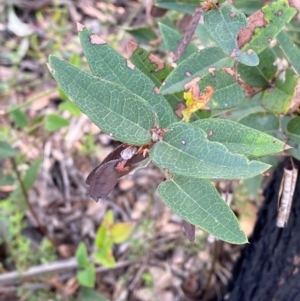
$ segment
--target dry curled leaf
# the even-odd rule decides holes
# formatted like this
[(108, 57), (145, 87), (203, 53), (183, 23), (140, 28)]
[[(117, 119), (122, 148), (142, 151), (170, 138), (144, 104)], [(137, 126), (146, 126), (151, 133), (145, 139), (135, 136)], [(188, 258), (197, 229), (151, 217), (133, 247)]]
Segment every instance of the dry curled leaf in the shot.
[(278, 197), (278, 212), (276, 225), (280, 228), (284, 228), (286, 225), (288, 221), (290, 213), (293, 198), (297, 179), (298, 173), (298, 169), (295, 167), (290, 165), (286, 167), (285, 166), (283, 177), (281, 182), (280, 189)]

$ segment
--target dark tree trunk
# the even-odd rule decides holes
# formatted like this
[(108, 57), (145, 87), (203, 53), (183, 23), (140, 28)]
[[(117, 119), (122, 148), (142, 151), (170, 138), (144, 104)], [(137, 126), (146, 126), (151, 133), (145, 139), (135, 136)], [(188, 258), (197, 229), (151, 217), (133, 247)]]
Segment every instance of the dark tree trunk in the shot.
[[(300, 301), (300, 176), (298, 176), (292, 208), (287, 226), (283, 230), (276, 227), (278, 193), (282, 177), (284, 164), (281, 164), (274, 175), (264, 192), (265, 201), (258, 215), (258, 219), (253, 233), (248, 245), (242, 250), (241, 255), (235, 265), (233, 272), (232, 279), (228, 286), (226, 295), (223, 300), (236, 301)], [(299, 171), (300, 167), (300, 162), (295, 162)]]

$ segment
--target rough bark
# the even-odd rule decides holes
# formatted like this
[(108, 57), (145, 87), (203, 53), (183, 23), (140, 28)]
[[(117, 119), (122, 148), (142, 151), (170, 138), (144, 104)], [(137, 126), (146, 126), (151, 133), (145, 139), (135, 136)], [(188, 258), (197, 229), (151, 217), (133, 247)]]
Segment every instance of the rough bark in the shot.
[[(263, 205), (258, 215), (258, 219), (252, 236), (249, 240), (250, 244), (246, 245), (237, 261), (233, 270), (232, 279), (227, 288), (227, 295), (221, 300), (234, 301), (300, 301), (300, 176), (298, 176), (290, 217), (286, 228), (282, 229), (276, 227), (277, 207), (277, 199), (283, 171), (284, 163), (279, 166), (279, 167), (264, 192), (265, 200)], [(300, 168), (300, 162), (295, 162), (299, 170)]]

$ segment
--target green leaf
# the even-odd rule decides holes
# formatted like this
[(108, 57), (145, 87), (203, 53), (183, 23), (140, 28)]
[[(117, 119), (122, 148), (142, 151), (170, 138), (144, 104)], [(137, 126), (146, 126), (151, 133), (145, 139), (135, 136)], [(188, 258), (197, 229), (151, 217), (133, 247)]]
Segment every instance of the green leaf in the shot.
[(292, 119), (291, 119), (287, 125), (287, 131), (292, 134), (300, 136), (300, 117), (296, 117)]
[(195, 32), (197, 36), (197, 37), (201, 42), (201, 46), (202, 44), (205, 48), (209, 47), (217, 45), (216, 44), (209, 34), (206, 27), (203, 23), (199, 23), (197, 27)]
[[(127, 95), (129, 97), (142, 100), (150, 105), (153, 111), (157, 114), (160, 127), (165, 127), (175, 121), (174, 113), (167, 101), (161, 94), (157, 86), (142, 72), (112, 48), (89, 30), (87, 28), (83, 28), (79, 33), (80, 41), (90, 68), (93, 74), (105, 81), (114, 83), (126, 89), (132, 96)], [(129, 111), (134, 110), (136, 113), (138, 105), (133, 103), (130, 105), (124, 103), (123, 111), (125, 108)], [(109, 94), (114, 93), (117, 87), (112, 88)], [(117, 101), (113, 100), (112, 101), (117, 105)], [(147, 114), (142, 118), (146, 119)], [(137, 115), (132, 112), (131, 115)]]
[(245, 29), (246, 31), (248, 30), (251, 35), (247, 40), (250, 39), (250, 41), (243, 45), (242, 50), (247, 51), (251, 49), (259, 54), (261, 52), (270, 45), (270, 43), (281, 31), (284, 28), (285, 24), (290, 22), (290, 21), (296, 13), (296, 9), (292, 8), (287, 0), (278, 0), (264, 7), (249, 18), (249, 24), (253, 24), (252, 25), (251, 29)]
[(204, 21), (210, 35), (214, 40), (221, 48), (224, 52), (232, 58), (246, 65), (253, 66), (258, 65), (259, 61), (258, 57), (256, 53), (252, 51), (244, 52), (239, 49), (237, 41), (237, 36), (241, 28), (247, 26), (247, 20), (244, 14), (235, 9), (233, 6), (227, 5), (222, 5), (221, 9), (214, 9), (209, 11), (205, 13), (204, 17)]
[(277, 71), (277, 67), (274, 64), (276, 57), (274, 50), (268, 47), (264, 51), (259, 54), (259, 65), (254, 67), (247, 66), (239, 63), (238, 69), (238, 73), (245, 82), (254, 87), (267, 87), (268, 83), (275, 75)]
[(28, 121), (27, 117), (25, 113), (19, 109), (14, 109), (14, 110), (10, 112), (10, 116), (15, 124), (17, 124), (15, 125), (21, 129), (22, 129), (28, 125)]
[(82, 242), (81, 241), (76, 250), (76, 259), (79, 267), (82, 268), (86, 268), (90, 263), (88, 255), (87, 250), (85, 243)]
[(101, 79), (93, 76), (71, 65), (67, 62), (54, 56), (50, 56), (50, 65), (52, 69), (52, 74), (62, 88), (68, 96), (80, 109), (84, 113), (99, 127), (106, 133), (111, 134), (115, 139), (125, 143), (136, 145), (146, 145), (151, 139), (150, 131), (154, 125), (154, 115), (150, 106), (141, 96), (134, 94), (126, 88), (115, 83), (109, 80)]
[(107, 242), (111, 240), (109, 237), (108, 230), (104, 225), (102, 225), (98, 228), (95, 240), (95, 246), (99, 249), (101, 249)]
[(287, 134), (288, 139), (287, 140), (287, 144), (292, 147), (292, 148), (287, 151), (295, 158), (299, 160), (300, 160), (300, 137), (299, 135), (295, 135), (290, 133)]
[(263, 108), (260, 103), (261, 93), (259, 93), (250, 98), (251, 99), (246, 98), (233, 110), (229, 112), (226, 112), (222, 117), (237, 121), (246, 116), (253, 113), (262, 112), (266, 112)]
[[(159, 28), (164, 42), (168, 51), (175, 52), (180, 42), (181, 42), (182, 36), (179, 32), (165, 25), (166, 24), (159, 23)], [(194, 44), (190, 43), (189, 44), (186, 50), (183, 54), (178, 61), (178, 63), (179, 63), (184, 60), (192, 54), (198, 51), (198, 49)]]
[(69, 121), (66, 119), (57, 114), (50, 114), (46, 116), (45, 124), (44, 126), (47, 131), (52, 132), (56, 131), (60, 129), (69, 125)]
[(168, 94), (180, 91), (185, 90), (185, 85), (199, 76), (199, 80), (210, 72), (211, 69), (214, 70), (217, 68), (233, 67), (234, 61), (224, 54), (224, 53), (220, 48), (216, 47), (209, 47), (211, 48), (206, 48), (189, 56), (186, 60), (182, 61), (168, 77), (166, 78), (165, 83), (160, 89), (163, 94)]
[[(150, 53), (133, 42), (129, 42), (128, 48), (129, 48), (131, 53), (130, 61), (140, 70), (153, 81), (155, 85), (159, 87), (172, 70), (173, 68), (161, 60), (157, 57)], [(176, 106), (181, 100), (174, 95), (169, 94), (164, 96), (173, 110), (174, 114), (175, 114), (174, 110), (176, 110)]]
[(199, 120), (192, 123), (192, 125), (203, 130), (207, 133), (207, 140), (212, 141), (219, 142), (226, 146), (229, 152), (243, 155), (247, 157), (258, 157), (283, 151), (285, 144), (282, 142), (269, 135), (238, 123), (234, 121), (222, 119), (214, 119), (210, 118), (210, 119)]
[(163, 169), (167, 169), (172, 173), (185, 176), (189, 176), (198, 178), (221, 179), (232, 179), (252, 177), (263, 172), (269, 168), (269, 165), (256, 161), (249, 162), (245, 156), (230, 153), (225, 146), (219, 143), (209, 141), (205, 132), (191, 124), (183, 123), (178, 123), (171, 126), (169, 130), (164, 136), (162, 141), (155, 144), (150, 150), (150, 158), (156, 165)]
[(280, 130), (279, 129), (279, 119), (276, 115), (264, 112), (259, 112), (261, 113), (253, 113), (248, 115), (240, 120), (239, 122), (244, 125), (251, 128), (264, 132), (271, 132), (269, 133)]
[(275, 114), (285, 114), (288, 112), (294, 93), (295, 88), (297, 83), (297, 77), (291, 69), (287, 69), (285, 72), (285, 78), (286, 79), (282, 80), (278, 77), (275, 82), (275, 87), (272, 87), (267, 90), (265, 90), (263, 94), (261, 99), (261, 103), (262, 107), (266, 110)]
[(80, 290), (79, 297), (78, 297), (80, 301), (108, 301), (107, 299), (95, 291), (91, 289), (86, 287), (82, 287)]
[(260, 1), (262, 0), (236, 0), (234, 3), (235, 8), (243, 12), (244, 14), (251, 15), (261, 8), (263, 5), (264, 4)]
[(65, 110), (70, 112), (73, 116), (78, 117), (82, 114), (81, 113), (79, 109), (72, 101), (68, 100), (65, 101), (64, 101), (60, 104), (59, 105), (59, 110)]
[(212, 86), (214, 90), (214, 92), (211, 98), (208, 102), (207, 105), (214, 109), (228, 109), (233, 108), (237, 106), (245, 99), (245, 95), (243, 90), (241, 86), (236, 82), (235, 78), (230, 75), (224, 71), (220, 70), (216, 70), (216, 71), (207, 75), (200, 80), (200, 85), (201, 91), (205, 91), (205, 87)]
[(199, 0), (175, 0), (177, 1), (171, 0), (157, 0), (155, 3), (156, 6), (159, 7), (171, 10), (171, 11), (175, 10), (176, 11), (185, 12), (183, 13), (193, 14), (196, 7), (199, 7)]
[(1, 140), (0, 141), (0, 158), (3, 159), (9, 158), (17, 156), (18, 152), (13, 148), (11, 146), (8, 142)]
[(134, 228), (135, 224), (136, 223), (132, 223), (126, 222), (128, 223), (118, 223), (112, 226), (110, 230), (112, 239), (114, 243), (121, 243), (127, 240), (131, 234)]
[(77, 274), (77, 278), (79, 283), (87, 287), (94, 287), (95, 285), (95, 281), (96, 275), (95, 268), (93, 264), (90, 264), (88, 267), (81, 271), (78, 271)]
[(1, 168), (0, 171), (0, 187), (2, 186), (13, 185), (15, 182), (15, 180), (12, 174), (8, 174), (4, 173), (4, 172)]
[(288, 122), (287, 127), (287, 132), (288, 130), (287, 137), (288, 137), (287, 144), (291, 146), (293, 148), (288, 150), (288, 152), (294, 157), (299, 160), (300, 160), (300, 117), (295, 117)]
[(257, 175), (257, 176), (243, 180), (244, 185), (246, 188), (248, 192), (249, 196), (251, 200), (257, 200), (259, 196), (259, 191), (262, 185), (262, 182), (264, 177), (261, 175)]
[(130, 34), (140, 43), (145, 44), (149, 44), (150, 41), (153, 40), (157, 39), (157, 36), (151, 27), (141, 27), (137, 28), (125, 29)]
[(281, 49), (287, 58), (296, 74), (300, 77), (300, 50), (298, 46), (292, 41), (288, 34), (283, 31), (277, 35), (277, 42), (278, 42)]
[(174, 176), (173, 179), (161, 183), (158, 187), (158, 193), (164, 201), (175, 213), (188, 222), (201, 228), (218, 238), (227, 242), (237, 244), (242, 244), (247, 242), (247, 238), (242, 230), (241, 230), (237, 219), (226, 203), (220, 196), (218, 192), (210, 182), (206, 180), (180, 176)]
[(130, 54), (129, 60), (141, 71), (155, 83), (155, 85), (159, 87), (173, 69), (170, 65), (167, 64), (159, 58), (139, 46), (135, 43), (129, 40), (128, 47)]
[(24, 177), (23, 179), (23, 183), (26, 190), (27, 191), (32, 188), (37, 178), (40, 166), (43, 160), (42, 158), (38, 158), (32, 162), (30, 166), (26, 172)]
[(115, 259), (112, 252), (112, 245), (105, 245), (107, 246), (103, 246), (103, 248), (96, 251), (94, 254), (95, 261), (100, 264), (101, 264), (106, 267), (114, 267), (116, 264)]

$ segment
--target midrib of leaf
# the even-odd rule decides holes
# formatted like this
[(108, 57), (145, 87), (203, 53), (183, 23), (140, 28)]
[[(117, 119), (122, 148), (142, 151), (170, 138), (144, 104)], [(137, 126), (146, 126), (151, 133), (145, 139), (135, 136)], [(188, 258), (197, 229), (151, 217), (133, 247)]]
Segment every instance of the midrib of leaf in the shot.
[[(195, 204), (199, 206), (208, 216), (203, 220), (203, 222), (209, 217), (210, 217), (219, 223), (225, 231), (229, 232), (235, 237), (238, 239), (238, 237), (232, 232), (228, 229), (217, 219), (206, 210), (198, 203), (188, 194), (182, 189), (181, 188), (174, 180), (173, 182), (186, 196), (188, 198)], [(208, 232), (210, 231), (201, 226), (201, 228)], [(207, 181), (209, 185), (210, 184), (211, 185), (212, 184)]]
[[(217, 92), (224, 91), (222, 90), (227, 90), (232, 87), (235, 87), (237, 83), (238, 82), (235, 82), (231, 83), (231, 84), (221, 88), (215, 91)], [(213, 99), (213, 94), (212, 97)]]
[[(129, 90), (124, 86), (117, 84), (119, 83), (112, 82), (102, 78), (100, 78), (91, 74), (88, 74), (91, 76), (100, 81), (106, 82), (112, 85), (116, 86), (120, 88), (120, 90), (124, 90), (128, 93), (137, 96), (140, 100), (142, 102), (147, 105), (152, 112), (153, 112), (151, 107), (148, 102), (143, 99), (143, 98)], [(116, 115), (123, 119), (127, 120), (136, 127), (138, 127), (142, 130), (145, 131), (145, 129), (138, 124), (134, 122), (129, 119), (125, 119), (124, 116), (123, 116), (116, 112), (112, 110), (110, 106), (109, 107), (104, 105), (95, 98), (93, 97), (90, 94), (86, 97), (91, 97), (92, 99), (97, 101), (100, 106), (110, 111), (111, 113)], [(65, 77), (71, 78), (70, 84), (68, 85), (74, 84), (74, 82), (75, 82), (81, 90), (86, 92), (86, 94), (89, 89), (89, 85), (88, 88), (84, 88), (80, 85), (77, 83), (80, 83), (80, 80), (76, 83), (77, 76), (78, 77), (80, 78), (80, 74), (85, 72), (79, 69), (78, 68), (79, 73), (74, 78), (70, 77), (68, 73), (64, 71)], [(88, 100), (84, 99), (85, 103)], [(68, 98), (72, 99), (72, 96)], [(124, 111), (124, 108), (121, 109)], [(110, 96), (111, 100), (112, 96)], [(92, 85), (92, 83), (89, 84)]]
[[(188, 155), (190, 158), (195, 159), (204, 163), (207, 164), (217, 167), (226, 167), (226, 166), (218, 164), (216, 164), (212, 162), (208, 162), (203, 160), (198, 157), (196, 157), (193, 155), (183, 151), (181, 149), (177, 148), (170, 144), (164, 141), (162, 142), (174, 149), (185, 155)], [(243, 158), (245, 158), (246, 163), (250, 162), (249, 161), (245, 156), (238, 154), (234, 154), (230, 153), (224, 145), (220, 143), (214, 141), (214, 142), (207, 140), (206, 144), (207, 143), (209, 143), (217, 145), (220, 147), (225, 148), (224, 151), (224, 152), (228, 153), (233, 156), (237, 156)], [(241, 170), (245, 168), (237, 168), (240, 166), (234, 167), (235, 170)], [(229, 167), (227, 168), (231, 168), (233, 167)], [(176, 174), (176, 172), (173, 173)], [(192, 175), (191, 177), (193, 177)]]
[(268, 80), (265, 76), (263, 72), (262, 74), (262, 70), (259, 68), (257, 68), (257, 69), (262, 76), (265, 80), (267, 83), (268, 81)]
[(236, 40), (231, 31), (229, 28), (228, 24), (225, 19), (224, 16), (224, 15), (221, 9), (220, 12), (220, 13), (223, 20), (226, 26), (227, 30), (230, 34), (232, 38), (235, 42), (236, 45)]

